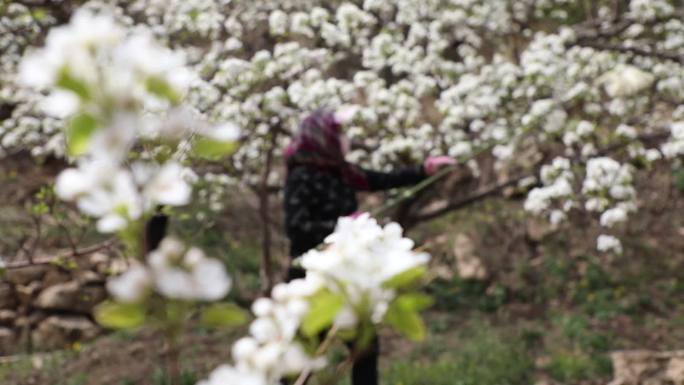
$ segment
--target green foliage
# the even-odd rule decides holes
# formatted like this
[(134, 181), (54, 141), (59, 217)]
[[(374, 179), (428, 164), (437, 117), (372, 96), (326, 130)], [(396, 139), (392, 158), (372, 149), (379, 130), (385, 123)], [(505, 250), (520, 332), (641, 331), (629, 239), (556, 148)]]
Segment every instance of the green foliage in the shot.
[(88, 84), (77, 78), (72, 76), (68, 68), (64, 68), (59, 74), (56, 83), (57, 87), (61, 88), (65, 90), (70, 91), (77, 95), (81, 100), (88, 101), (91, 97), (91, 91)]
[(598, 377), (609, 377), (613, 368), (607, 354), (611, 349), (612, 333), (608, 334), (592, 327), (590, 319), (583, 314), (561, 314), (553, 318), (553, 324), (558, 327), (562, 338), (552, 341), (548, 348), (551, 352), (551, 362), (549, 366), (549, 371), (553, 377), (563, 382), (571, 382)]
[(41, 216), (50, 213), (50, 205), (54, 200), (54, 189), (50, 186), (44, 186), (34, 195), (36, 202), (31, 205), (29, 209), (32, 215), (37, 216)]
[(673, 185), (678, 191), (683, 192), (684, 192), (684, 167), (680, 167), (675, 169), (672, 171), (672, 181)]
[(559, 381), (566, 383), (579, 381), (592, 378), (609, 376), (612, 370), (610, 362), (605, 356), (593, 356), (581, 351), (557, 351), (552, 354), (549, 369), (552, 376)]
[(130, 329), (142, 326), (146, 320), (145, 307), (143, 304), (128, 304), (116, 303), (108, 301), (98, 305), (95, 310), (94, 315), (97, 322), (103, 326), (114, 329)]
[(383, 287), (390, 289), (404, 288), (413, 285), (417, 282), (424, 277), (427, 272), (426, 267), (422, 266), (418, 266), (411, 269), (405, 271), (396, 275), (383, 283)]
[(437, 279), (433, 280), (428, 287), (429, 292), (434, 296), (436, 309), (452, 311), (468, 309), (491, 312), (495, 311), (501, 307), (505, 302), (508, 294), (506, 288), (500, 284), (496, 284), (490, 291), (490, 285), (486, 282), (471, 280), (466, 280), (456, 276), (453, 280)]
[(176, 384), (172, 381), (171, 377), (164, 368), (157, 368), (153, 374), (152, 385), (195, 385), (200, 379), (197, 373), (191, 370), (183, 370), (180, 375), (179, 382)]
[(233, 327), (241, 325), (247, 321), (248, 315), (243, 309), (232, 303), (217, 303), (209, 306), (202, 310), (201, 315), (201, 321), (204, 326), (211, 327)]
[(327, 289), (321, 289), (309, 299), (310, 305), (309, 311), (302, 321), (301, 329), (304, 334), (309, 337), (313, 337), (317, 335), (332, 324), (337, 314), (344, 304), (344, 297), (338, 294), (334, 293)]
[(204, 137), (202, 137), (195, 140), (192, 150), (193, 154), (198, 157), (209, 160), (217, 160), (230, 155), (237, 149), (237, 142), (231, 141), (222, 141)]
[(47, 15), (47, 13), (45, 9), (43, 8), (37, 8), (31, 11), (31, 13), (32, 17), (38, 21), (40, 21), (44, 20)]
[[(491, 328), (475, 328), (471, 326), (453, 346), (445, 347), (439, 357), (435, 359), (421, 356), (425, 361), (410, 360), (393, 362), (390, 366), (381, 376), (384, 384), (391, 385), (507, 385), (531, 383), (533, 366), (533, 361), (523, 348), (519, 338), (507, 336), (497, 332)], [(440, 340), (432, 339), (425, 345), (440, 344)]]
[(147, 79), (145, 83), (146, 88), (148, 92), (168, 101), (173, 104), (178, 104), (180, 101), (180, 97), (169, 83), (162, 79), (158, 77), (152, 76)]
[(385, 316), (385, 321), (406, 337), (414, 341), (420, 341), (424, 340), (426, 333), (424, 322), (420, 316), (419, 311), (423, 310), (432, 305), (433, 301), (430, 297), (421, 293), (406, 293), (398, 296), (390, 305)]
[(88, 148), (89, 143), (92, 136), (97, 129), (98, 124), (96, 118), (88, 113), (83, 112), (74, 116), (71, 120), (67, 129), (66, 135), (66, 139), (68, 146), (69, 154), (74, 156), (83, 154)]
[(127, 227), (117, 232), (118, 237), (124, 246), (127, 257), (142, 257), (142, 247), (140, 234), (143, 234), (144, 224), (147, 218), (143, 218), (136, 221), (130, 222)]

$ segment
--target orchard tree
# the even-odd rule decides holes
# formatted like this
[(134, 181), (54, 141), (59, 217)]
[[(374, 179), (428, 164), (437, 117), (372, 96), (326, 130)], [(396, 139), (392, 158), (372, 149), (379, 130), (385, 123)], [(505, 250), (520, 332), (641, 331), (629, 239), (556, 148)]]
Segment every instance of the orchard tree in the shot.
[[(101, 324), (113, 328), (134, 328), (146, 325), (163, 331), (168, 343), (168, 371), (172, 384), (181, 384), (179, 338), (191, 316), (199, 312), (201, 321), (210, 326), (230, 326), (241, 323), (247, 317), (235, 304), (221, 302), (232, 285), (222, 262), (208, 257), (197, 247), (188, 247), (175, 237), (158, 234), (151, 238), (146, 225), (162, 205), (166, 209), (189, 204), (195, 174), (181, 163), (186, 157), (213, 158), (234, 152), (241, 132), (233, 123), (210, 124), (185, 107), (185, 96), (193, 76), (182, 55), (158, 44), (147, 27), (125, 28), (107, 13), (96, 14), (87, 8), (77, 10), (67, 24), (52, 28), (46, 36), (45, 46), (25, 54), (19, 65), (19, 83), (38, 92), (35, 100), (45, 113), (60, 114), (66, 125), (63, 136), (66, 155), (75, 165), (60, 172), (54, 188), (58, 197), (74, 203), (84, 215), (95, 218), (98, 232), (116, 234), (132, 261), (130, 269), (106, 282), (113, 301), (98, 305), (94, 315)], [(247, 383), (255, 385), (276, 385), (285, 377), (294, 377), (302, 385), (314, 371), (326, 365), (324, 354), (334, 339), (344, 339), (357, 348), (350, 354), (350, 361), (366, 346), (384, 323), (413, 339), (421, 340), (426, 330), (417, 312), (430, 305), (431, 299), (419, 291), (420, 278), (425, 274), (429, 254), (413, 251), (413, 241), (403, 237), (401, 227), (394, 222), (382, 227), (366, 213), (358, 218), (342, 218), (322, 250), (313, 250), (302, 257), (302, 266), (308, 271), (306, 278), (275, 286), (269, 298), (259, 298), (251, 307), (256, 318), (249, 327), (249, 336), (240, 339), (233, 348), (234, 365), (220, 366), (203, 384)]]

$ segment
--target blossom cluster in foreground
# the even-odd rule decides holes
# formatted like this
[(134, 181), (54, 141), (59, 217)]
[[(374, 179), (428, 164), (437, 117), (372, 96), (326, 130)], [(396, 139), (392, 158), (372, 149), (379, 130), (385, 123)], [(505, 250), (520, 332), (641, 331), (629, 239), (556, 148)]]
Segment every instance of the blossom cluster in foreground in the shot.
[(107, 283), (108, 290), (115, 300), (122, 303), (134, 303), (143, 301), (153, 290), (169, 299), (213, 301), (222, 299), (230, 289), (231, 281), (222, 262), (216, 259), (206, 257), (202, 250), (195, 247), (186, 248), (181, 242), (174, 238), (167, 237), (160, 243), (159, 247), (148, 255), (146, 264), (136, 264), (120, 276), (110, 279)]
[(141, 220), (159, 205), (178, 206), (187, 204), (191, 197), (191, 185), (196, 179), (195, 173), (167, 155), (143, 154), (142, 159), (129, 163), (130, 153), (153, 139), (178, 144), (195, 132), (215, 141), (231, 143), (239, 137), (239, 129), (229, 124), (211, 126), (203, 123), (193, 115), (192, 110), (180, 104), (192, 78), (181, 54), (157, 44), (149, 30), (141, 29), (127, 31), (110, 16), (79, 9), (67, 25), (54, 28), (48, 34), (45, 47), (29, 54), (22, 63), (20, 77), (25, 85), (41, 90), (50, 90), (50, 95), (41, 102), (46, 112), (70, 120), (65, 135), (70, 155), (77, 158), (77, 167), (65, 169), (57, 178), (56, 193), (62, 199), (75, 202), (83, 213), (98, 218), (97, 227), (100, 232), (115, 232), (127, 228), (131, 223)]
[[(405, 308), (401, 293), (411, 286), (412, 280), (399, 280), (403, 276), (425, 266), (429, 258), (427, 254), (412, 251), (413, 241), (403, 237), (401, 227), (394, 222), (382, 227), (366, 213), (356, 218), (340, 218), (334, 233), (327, 238), (321, 251), (313, 250), (304, 255), (301, 262), (307, 273), (305, 278), (277, 285), (272, 290), (271, 297), (258, 299), (252, 304), (252, 311), (256, 317), (249, 327), (249, 335), (238, 340), (232, 348), (234, 365), (222, 365), (212, 372), (207, 380), (201, 382), (197, 385), (222, 385), (235, 383), (255, 385), (277, 385), (282, 378), (321, 368), (325, 365), (325, 359), (305, 350), (300, 339), (304, 336), (315, 338), (329, 327), (339, 330), (359, 330), (363, 325), (375, 328), (383, 324), (395, 326), (391, 320), (403, 317), (413, 317), (421, 305)], [(361, 338), (357, 334), (351, 338)]]
[(340, 218), (334, 233), (326, 238), (323, 251), (312, 250), (302, 256), (301, 264), (307, 271), (307, 275), (322, 280), (327, 288), (345, 298), (345, 303), (336, 320), (337, 325), (344, 328), (354, 328), (359, 321), (359, 315), (369, 316), (372, 322), (378, 324), (382, 322), (390, 303), (394, 298), (396, 293), (394, 289), (386, 287), (385, 283), (404, 272), (426, 265), (429, 259), (428, 253), (413, 252), (414, 241), (402, 236), (402, 229), (397, 223), (390, 223), (382, 228), (367, 212), (354, 219), (349, 217)]

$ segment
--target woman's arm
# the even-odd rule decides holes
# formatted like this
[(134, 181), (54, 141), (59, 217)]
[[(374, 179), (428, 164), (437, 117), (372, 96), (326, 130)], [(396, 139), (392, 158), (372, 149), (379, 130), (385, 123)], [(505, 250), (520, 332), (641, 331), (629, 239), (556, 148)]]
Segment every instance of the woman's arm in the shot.
[(363, 170), (367, 179), (369, 188), (368, 191), (376, 191), (402, 187), (407, 186), (414, 185), (425, 179), (427, 175), (423, 166), (415, 166), (411, 167), (406, 167), (390, 172), (381, 172), (369, 170)]

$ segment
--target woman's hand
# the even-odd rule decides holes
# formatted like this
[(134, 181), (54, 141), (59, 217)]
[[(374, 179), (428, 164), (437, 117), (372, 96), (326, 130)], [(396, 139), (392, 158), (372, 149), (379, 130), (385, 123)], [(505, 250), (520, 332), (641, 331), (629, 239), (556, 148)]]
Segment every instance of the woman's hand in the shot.
[(349, 218), (354, 219), (355, 219), (362, 215), (365, 212), (360, 211), (356, 211), (349, 215), (348, 216)]
[(427, 175), (432, 175), (440, 169), (446, 167), (456, 164), (456, 161), (452, 158), (448, 156), (431, 156), (426, 159), (424, 163), (424, 168)]

